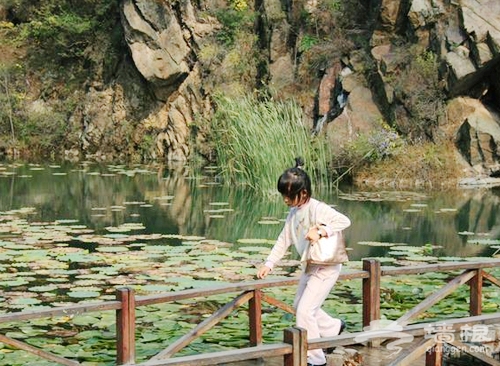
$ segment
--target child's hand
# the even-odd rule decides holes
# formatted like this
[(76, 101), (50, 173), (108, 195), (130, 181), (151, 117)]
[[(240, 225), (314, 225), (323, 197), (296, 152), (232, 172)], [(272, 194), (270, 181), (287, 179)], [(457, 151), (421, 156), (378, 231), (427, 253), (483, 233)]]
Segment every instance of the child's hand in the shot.
[(265, 278), (271, 271), (272, 270), (268, 267), (264, 265), (259, 268), (257, 275), (258, 278), (261, 279)]
[(316, 226), (311, 227), (306, 235), (306, 237), (305, 238), (310, 241), (311, 244), (315, 243), (321, 238), (319, 229), (320, 230), (321, 230), (318, 225), (314, 225)]

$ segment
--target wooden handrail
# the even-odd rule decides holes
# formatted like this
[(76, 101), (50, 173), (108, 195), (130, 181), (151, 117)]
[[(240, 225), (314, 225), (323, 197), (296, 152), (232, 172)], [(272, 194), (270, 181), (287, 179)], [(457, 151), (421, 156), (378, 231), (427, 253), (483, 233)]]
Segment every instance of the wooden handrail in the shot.
[(455, 270), (478, 269), (491, 268), (500, 266), (500, 260), (496, 259), (492, 259), (487, 261), (453, 262), (442, 263), (434, 264), (428, 264), (416, 266), (403, 267), (381, 266), (381, 276), (392, 276), (408, 274), (419, 274), (429, 272), (447, 272)]
[(29, 320), (46, 317), (50, 317), (74, 315), (78, 315), (91, 312), (97, 312), (109, 310), (117, 310), (121, 308), (121, 301), (105, 301), (105, 302), (93, 304), (81, 304), (55, 308), (14, 313), (0, 314), (0, 323), (9, 322)]

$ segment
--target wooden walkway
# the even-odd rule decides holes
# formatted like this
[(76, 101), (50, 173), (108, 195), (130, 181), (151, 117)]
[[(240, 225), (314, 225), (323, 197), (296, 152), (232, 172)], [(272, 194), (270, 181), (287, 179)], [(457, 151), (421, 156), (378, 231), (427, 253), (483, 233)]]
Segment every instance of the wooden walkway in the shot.
[[(425, 366), (442, 366), (442, 344), (449, 344), (470, 351), (467, 345), (440, 335), (447, 333), (439, 330), (439, 322), (412, 324), (421, 314), (462, 285), (469, 286), (469, 318), (446, 319), (447, 329), (456, 331), (464, 327), (500, 325), (500, 312), (482, 315), (483, 293), (483, 282), (487, 281), (492, 285), (500, 287), (500, 281), (486, 270), (500, 266), (500, 260), (469, 262), (442, 263), (408, 267), (383, 267), (374, 259), (363, 260), (363, 269), (341, 274), (338, 280), (362, 280), (362, 317), (363, 331), (343, 334), (335, 337), (308, 340), (305, 330), (298, 328), (285, 329), (282, 342), (263, 344), (262, 302), (265, 302), (277, 308), (293, 313), (292, 307), (266, 294), (265, 289), (296, 286), (299, 279), (291, 278), (263, 280), (241, 283), (226, 284), (209, 288), (187, 290), (148, 296), (135, 296), (133, 289), (123, 288), (118, 290), (116, 300), (27, 312), (0, 314), (0, 323), (21, 322), (45, 317), (47, 318), (112, 310), (116, 311), (116, 365), (160, 366), (173, 365), (179, 366), (184, 365), (196, 366), (209, 365), (235, 365), (305, 366), (307, 349), (334, 347), (357, 347), (364, 359), (363, 364), (391, 366), (419, 366), (422, 361)], [(236, 292), (234, 299), (223, 306), (184, 335), (174, 341), (167, 347), (145, 362), (135, 363), (136, 309), (143, 306), (201, 298)], [(400, 328), (395, 330), (391, 328), (370, 328), (381, 319), (381, 280), (383, 276), (416, 275), (427, 272), (447, 272), (452, 276), (441, 289), (437, 289), (413, 308), (392, 322)], [(177, 353), (216, 325), (240, 307), (247, 305), (248, 311), (249, 346), (240, 349), (188, 356), (176, 357)], [(82, 365), (77, 359), (57, 355), (19, 340), (0, 334), (0, 342), (62, 365), (73, 366)], [(412, 335), (411, 341), (401, 345), (404, 349), (391, 359), (384, 357), (384, 352), (389, 352), (389, 344), (380, 342), (395, 338), (400, 340)], [(475, 359), (487, 365), (500, 366), (500, 362), (491, 357), (480, 354), (473, 354)]]

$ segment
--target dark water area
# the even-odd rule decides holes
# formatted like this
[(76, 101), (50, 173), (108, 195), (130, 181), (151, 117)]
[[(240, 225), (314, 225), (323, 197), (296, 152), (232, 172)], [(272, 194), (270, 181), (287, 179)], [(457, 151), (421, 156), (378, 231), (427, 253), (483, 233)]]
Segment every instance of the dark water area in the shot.
[[(243, 187), (227, 187), (219, 183), (212, 169), (193, 169), (186, 167), (167, 169), (161, 166), (141, 166), (99, 165), (94, 163), (50, 165), (52, 164), (0, 163), (0, 212), (33, 208), (26, 220), (33, 222), (48, 222), (56, 220), (71, 220), (103, 233), (107, 227), (131, 223), (143, 223), (145, 233), (173, 234), (199, 236), (235, 244), (260, 239), (274, 240), (280, 232), (287, 209), (276, 192), (258, 193)], [(394, 252), (394, 246), (425, 247), (433, 248), (430, 255), (440, 257), (491, 257), (496, 253), (500, 237), (499, 206), (500, 189), (464, 189), (442, 192), (360, 191), (346, 186), (337, 191), (316, 191), (314, 196), (329, 203), (351, 218), (352, 226), (345, 232), (352, 261), (368, 257), (385, 257)]]

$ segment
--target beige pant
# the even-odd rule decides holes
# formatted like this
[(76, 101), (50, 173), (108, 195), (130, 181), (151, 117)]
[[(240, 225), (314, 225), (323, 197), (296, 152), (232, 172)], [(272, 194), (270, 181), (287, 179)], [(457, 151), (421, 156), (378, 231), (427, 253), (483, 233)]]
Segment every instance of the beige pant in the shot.
[[(307, 340), (323, 337), (332, 337), (339, 334), (341, 323), (340, 319), (333, 318), (320, 308), (338, 279), (342, 266), (342, 264), (332, 266), (316, 265), (308, 265), (306, 269), (301, 275), (299, 282), (296, 296), (294, 302), (294, 307), (296, 310), (296, 325), (307, 330)], [(308, 363), (315, 365), (321, 365), (326, 363), (326, 358), (322, 349), (308, 350)]]

